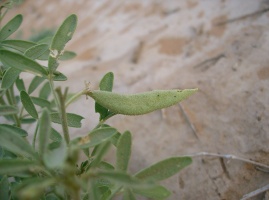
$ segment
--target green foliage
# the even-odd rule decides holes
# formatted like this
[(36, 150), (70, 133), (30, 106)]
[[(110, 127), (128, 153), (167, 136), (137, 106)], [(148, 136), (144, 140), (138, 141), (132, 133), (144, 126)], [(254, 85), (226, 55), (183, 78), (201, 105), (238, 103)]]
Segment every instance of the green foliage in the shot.
[[(122, 195), (124, 200), (135, 200), (138, 195), (153, 199), (165, 199), (172, 193), (158, 182), (174, 175), (191, 163), (191, 157), (174, 157), (166, 159), (146, 168), (135, 174), (129, 173), (128, 169), (132, 146), (132, 135), (128, 130), (121, 134), (117, 129), (105, 124), (106, 120), (117, 114), (134, 115), (144, 114), (173, 105), (193, 94), (197, 89), (183, 90), (172, 90), (154, 91), (132, 95), (123, 95), (112, 92), (114, 77), (112, 72), (106, 73), (99, 83), (100, 91), (91, 91), (87, 88), (75, 94), (69, 94), (67, 88), (63, 91), (59, 88), (54, 88), (54, 81), (63, 81), (68, 78), (57, 70), (60, 61), (72, 58), (77, 54), (65, 50), (66, 43), (73, 37), (77, 24), (77, 17), (73, 14), (66, 18), (53, 37), (34, 41), (12, 40), (8, 37), (18, 29), (22, 22), (22, 15), (17, 15), (0, 29), (0, 78), (1, 82), (0, 97), (0, 116), (5, 119), (6, 123), (0, 124), (0, 199), (10, 199), (14, 200), (35, 199), (53, 200), (62, 199), (75, 199), (108, 200), (118, 195)], [(95, 111), (100, 114), (99, 122), (95, 128), (89, 131), (82, 136), (70, 139), (70, 127), (81, 128), (84, 117), (77, 114), (67, 112), (67, 106), (83, 95), (87, 95), (95, 99)], [(116, 158), (115, 165), (104, 161), (105, 154), (112, 148), (116, 148)], [(20, 72), (26, 72), (32, 74), (33, 78), (28, 87), (20, 77)], [(24, 129), (24, 123), (30, 123), (37, 128), (31, 133)], [(36, 60), (47, 60), (47, 66), (42, 65)], [(86, 158), (83, 162), (79, 158), (81, 153), (85, 154)], [(60, 124), (62, 130), (56, 130), (55, 123)], [(30, 145), (28, 135), (34, 136)], [(0, 11), (0, 20), (5, 16)], [(9, 8), (10, 4), (4, 4), (4, 8)], [(10, 3), (15, 1), (6, 1)]]

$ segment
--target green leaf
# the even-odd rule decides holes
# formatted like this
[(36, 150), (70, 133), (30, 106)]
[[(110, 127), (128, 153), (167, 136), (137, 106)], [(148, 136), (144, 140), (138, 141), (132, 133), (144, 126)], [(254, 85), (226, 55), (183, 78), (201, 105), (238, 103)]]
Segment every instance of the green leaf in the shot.
[(21, 79), (17, 78), (16, 83), (15, 81), (17, 89), (21, 92), (22, 91), (26, 91), (23, 79)]
[(31, 95), (32, 102), (36, 105), (40, 106), (41, 108), (45, 108), (44, 107), (48, 109), (49, 110), (50, 110), (51, 104), (48, 100), (37, 97), (32, 97)]
[(0, 89), (0, 97), (2, 97), (5, 93), (6, 90), (1, 88)]
[(0, 41), (2, 41), (6, 39), (7, 38), (19, 28), (22, 22), (23, 18), (21, 14), (20, 14), (16, 16), (7, 23), (0, 31)]
[(136, 200), (135, 196), (131, 190), (127, 188), (125, 188), (124, 191), (123, 196), (123, 200)]
[[(81, 116), (76, 114), (71, 113), (67, 113), (67, 123), (69, 127), (80, 128), (81, 126), (81, 120), (85, 118)], [(59, 116), (59, 113), (51, 113), (51, 118), (52, 122), (56, 123), (61, 124), (61, 120)]]
[(0, 174), (13, 175), (19, 173), (26, 172), (35, 169), (33, 168), (38, 169), (40, 168), (37, 163), (31, 160), (27, 160), (13, 159), (2, 159), (4, 160), (0, 160)]
[(39, 44), (30, 48), (25, 52), (25, 56), (26, 56), (34, 60), (37, 59), (45, 53), (48, 49), (49, 48), (47, 44)]
[(101, 128), (95, 129), (88, 134), (87, 136), (81, 137), (75, 139), (74, 142), (78, 142), (78, 146), (79, 144), (81, 148), (87, 148), (97, 146), (97, 145), (109, 140), (111, 137), (117, 133), (117, 130), (113, 128), (109, 127), (104, 127), (106, 128)]
[(3, 200), (7, 200), (11, 199), (9, 197), (9, 193), (10, 189), (9, 182), (7, 176), (4, 176), (0, 181), (0, 199)]
[(111, 139), (111, 143), (116, 147), (117, 147), (119, 139), (121, 136), (121, 135), (118, 131)]
[(63, 74), (57, 71), (55, 72), (54, 73), (53, 80), (56, 81), (66, 81), (67, 79), (67, 77)]
[(7, 67), (12, 67), (22, 71), (28, 72), (41, 77), (47, 77), (48, 74), (45, 68), (35, 61), (31, 60), (31, 59), (24, 56), (20, 54), (16, 53), (6, 50), (0, 50), (0, 58), (2, 63)]
[(39, 122), (39, 129), (38, 133), (39, 143), (39, 154), (42, 155), (47, 151), (48, 143), (51, 132), (51, 122), (49, 113), (47, 109), (44, 109), (42, 112)]
[(93, 200), (100, 200), (100, 194), (95, 180), (93, 178), (90, 182), (88, 199)]
[(8, 68), (3, 76), (1, 87), (3, 89), (7, 89), (11, 87), (19, 76), (19, 75), (21, 72), (20, 70), (13, 68)]
[(48, 188), (56, 183), (56, 180), (53, 178), (49, 178), (44, 177), (40, 178), (36, 178), (28, 179), (25, 181), (20, 185), (16, 189), (17, 196), (21, 198), (19, 199), (40, 199), (44, 193), (47, 188), (48, 190)]
[(28, 49), (36, 45), (36, 43), (28, 41), (20, 40), (4, 40), (4, 41), (0, 43), (2, 46), (14, 49), (23, 53)]
[(29, 135), (28, 134), (25, 130), (15, 126), (8, 124), (1, 124), (0, 126), (3, 127), (8, 128), (6, 129), (11, 129), (11, 131), (12, 131), (21, 136), (21, 137), (25, 137)]
[[(108, 72), (108, 73), (104, 75), (104, 76), (100, 82), (99, 86), (100, 90), (104, 91), (108, 91), (111, 92), (113, 87), (114, 75), (112, 72)], [(110, 114), (108, 109), (102, 106), (96, 102), (95, 105), (95, 112), (100, 114), (100, 121), (104, 119)]]
[(110, 145), (110, 142), (105, 142), (99, 145), (97, 150), (93, 158), (93, 160), (90, 165), (90, 168), (95, 167), (97, 167), (100, 163), (102, 159), (109, 149)]
[(76, 53), (71, 51), (64, 51), (63, 55), (60, 57), (60, 60), (68, 60), (73, 58), (76, 57)]
[(18, 111), (17, 107), (5, 105), (0, 105), (0, 116), (7, 115), (17, 114), (18, 112)]
[(46, 100), (46, 98), (47, 100), (51, 92), (51, 90), (49, 82), (46, 82), (40, 90), (39, 93), (39, 97)]
[(23, 118), (22, 120), (21, 118), (21, 123), (24, 124), (30, 124), (35, 122), (37, 120), (33, 118)]
[(138, 172), (135, 176), (136, 177), (143, 180), (160, 181), (168, 178), (179, 172), (182, 169), (191, 164), (192, 160), (190, 157), (173, 157), (166, 159), (155, 164)]
[(35, 76), (31, 82), (28, 89), (28, 94), (30, 94), (42, 83), (45, 79), (41, 77), (37, 76)]
[(72, 37), (75, 31), (77, 24), (77, 16), (73, 14), (72, 14), (64, 20), (64, 21), (57, 31), (53, 38), (50, 49), (51, 50), (49, 58), (49, 62), (48, 64), (49, 70), (51, 74), (57, 69), (58, 65), (58, 60), (59, 58), (63, 53), (64, 48), (66, 44)]
[(100, 168), (98, 169), (110, 170), (114, 170), (115, 169), (113, 165), (107, 162), (103, 161), (100, 162), (98, 167)]
[(30, 97), (25, 91), (21, 91), (20, 94), (21, 101), (25, 109), (33, 118), (38, 119), (38, 114), (34, 105)]
[(4, 127), (0, 125), (0, 138), (1, 138), (0, 142), (0, 146), (15, 154), (33, 158), (37, 158), (37, 156), (35, 152), (26, 140), (21, 137), (17, 132), (6, 127)]
[(50, 145), (49, 151), (45, 152), (43, 159), (46, 166), (53, 169), (54, 168), (58, 168), (63, 166), (66, 158), (67, 156), (67, 149), (66, 145), (64, 141), (59, 141), (61, 142), (57, 142), (51, 143), (54, 145)]
[(50, 139), (53, 141), (57, 142), (61, 142), (62, 141), (62, 137), (61, 134), (54, 129), (52, 128), (51, 134), (50, 135)]
[(116, 169), (118, 170), (127, 171), (129, 161), (131, 153), (131, 149), (132, 139), (131, 134), (128, 130), (121, 135), (121, 136), (118, 142), (116, 156)]
[(53, 37), (52, 36), (48, 36), (42, 39), (37, 42), (39, 44), (45, 44), (50, 45), (52, 41)]
[(147, 188), (135, 189), (132, 191), (143, 196), (150, 198), (150, 199), (163, 200), (167, 198), (171, 195), (171, 192), (164, 187), (159, 185), (156, 186), (151, 188)]
[(138, 189), (149, 188), (156, 186), (150, 182), (146, 182), (138, 179), (124, 172), (120, 171), (121, 172), (117, 171), (107, 170), (109, 171), (102, 171), (96, 172), (96, 176), (98, 176), (106, 179), (112, 182), (120, 185), (125, 187), (129, 187), (134, 189)]
[(107, 91), (111, 92), (113, 88), (114, 74), (112, 72), (108, 72), (108, 73), (104, 75), (104, 76), (100, 82), (99, 86), (100, 90)]

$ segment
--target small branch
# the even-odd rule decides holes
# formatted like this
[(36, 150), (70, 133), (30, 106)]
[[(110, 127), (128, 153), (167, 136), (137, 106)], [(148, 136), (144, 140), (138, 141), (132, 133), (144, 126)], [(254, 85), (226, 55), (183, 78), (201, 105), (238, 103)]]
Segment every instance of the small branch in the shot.
[(191, 121), (186, 112), (185, 111), (185, 110), (181, 104), (178, 104), (181, 111), (185, 119), (191, 128), (193, 133), (195, 137), (199, 140), (199, 137), (198, 137), (196, 129), (194, 125)]
[(215, 26), (220, 26), (224, 25), (228, 23), (231, 23), (237, 21), (246, 19), (250, 17), (254, 17), (262, 14), (269, 11), (269, 8), (264, 8), (266, 9), (259, 10), (255, 12), (251, 13), (235, 18), (224, 21), (222, 21), (218, 23), (215, 24)]
[(35, 149), (35, 146), (37, 134), (39, 126), (39, 120), (36, 125), (36, 127), (33, 138), (32, 145), (33, 149)]
[(230, 160), (228, 159), (238, 160), (243, 162), (252, 164), (256, 166), (262, 167), (268, 169), (269, 169), (269, 166), (258, 162), (243, 158), (238, 157), (234, 155), (228, 154), (221, 154), (205, 152), (199, 152), (199, 153), (187, 155), (183, 155), (185, 156), (192, 157), (209, 156), (223, 158)]
[(75, 101), (81, 96), (85, 94), (85, 90), (83, 90), (79, 92), (71, 97), (65, 104), (65, 108), (67, 108), (71, 103)]
[(70, 139), (68, 127), (66, 111), (65, 106), (65, 100), (67, 93), (67, 89), (65, 90), (64, 95), (61, 93), (61, 89), (59, 88), (57, 88), (56, 91), (58, 95), (59, 99), (60, 108), (59, 112), (60, 110), (60, 116), (63, 132), (66, 143), (68, 145), (70, 141)]
[(216, 56), (203, 61), (203, 62), (200, 63), (194, 66), (193, 68), (197, 68), (202, 67), (202, 71), (206, 71), (209, 67), (217, 63), (220, 58), (221, 60), (221, 58), (226, 56), (222, 53)]
[(269, 191), (269, 184), (267, 185), (266, 185), (260, 188), (245, 195), (240, 199), (242, 200), (246, 200), (259, 194), (267, 191), (268, 189)]

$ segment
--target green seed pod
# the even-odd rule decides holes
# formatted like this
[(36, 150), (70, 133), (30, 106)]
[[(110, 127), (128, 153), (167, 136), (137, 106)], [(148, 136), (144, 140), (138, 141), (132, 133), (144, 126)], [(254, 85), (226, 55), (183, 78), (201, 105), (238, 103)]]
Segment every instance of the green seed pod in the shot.
[(128, 95), (120, 94), (112, 92), (96, 90), (88, 92), (88, 95), (93, 98), (96, 102), (104, 107), (117, 114), (130, 115), (140, 115), (148, 113), (153, 111), (171, 106), (178, 103), (191, 95), (199, 89), (190, 89), (180, 90), (176, 89), (174, 90), (156, 90), (148, 92)]

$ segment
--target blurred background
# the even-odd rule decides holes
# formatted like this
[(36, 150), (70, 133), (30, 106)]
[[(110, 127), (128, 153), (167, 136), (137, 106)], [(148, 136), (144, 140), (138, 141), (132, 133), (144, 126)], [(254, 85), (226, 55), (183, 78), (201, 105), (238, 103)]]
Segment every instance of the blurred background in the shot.
[[(35, 40), (53, 34), (68, 15), (74, 13), (78, 15), (78, 26), (73, 38), (65, 48), (76, 52), (77, 56), (70, 61), (61, 62), (59, 69), (68, 77), (68, 81), (57, 84), (69, 87), (71, 92), (77, 92), (85, 87), (83, 81), (90, 81), (92, 89), (97, 89), (99, 82), (104, 74), (110, 71), (115, 75), (114, 92), (133, 93), (156, 89), (189, 88), (199, 88), (199, 92), (180, 104), (169, 108), (142, 116), (115, 116), (107, 122), (121, 131), (130, 130), (133, 136), (133, 144), (130, 171), (134, 172), (153, 163), (168, 157), (196, 153), (204, 151), (215, 153), (230, 154), (268, 164), (269, 112), (269, 1), (261, 0), (156, 0), (58, 0), (24, 0), (7, 14), (4, 21), (8, 21), (17, 14), (23, 14), (24, 18), (23, 24), (13, 37)], [(196, 157), (191, 165), (172, 178), (163, 182), (173, 193), (169, 200), (180, 199), (235, 200), (240, 199), (243, 195), (269, 183), (269, 174), (256, 169), (253, 165), (231, 160), (229, 161), (216, 158)], [(73, 136), (84, 135), (98, 123), (98, 116), (94, 111), (94, 102), (83, 97), (71, 106), (69, 111), (85, 116), (82, 130), (71, 129)], [(252, 199), (268, 199), (269, 194), (263, 193)], [(30, 81), (32, 77), (25, 75)]]

